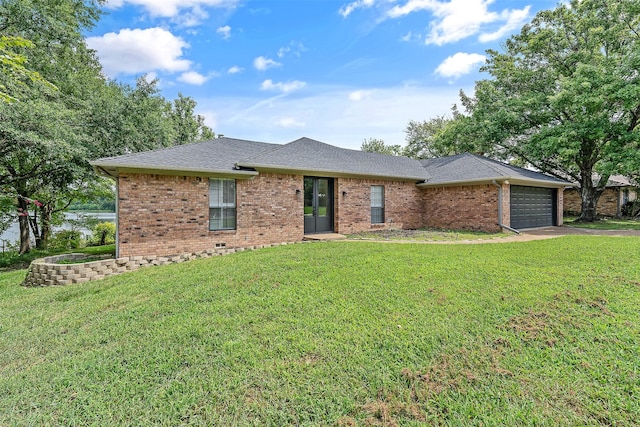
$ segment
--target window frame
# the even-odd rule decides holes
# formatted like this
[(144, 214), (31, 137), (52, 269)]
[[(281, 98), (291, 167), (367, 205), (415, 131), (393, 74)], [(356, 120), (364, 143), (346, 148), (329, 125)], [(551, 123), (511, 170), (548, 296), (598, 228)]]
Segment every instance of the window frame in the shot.
[[(385, 185), (372, 185), (370, 189), (370, 209), (371, 207), (370, 216), (371, 224), (385, 224)], [(379, 198), (377, 194), (374, 196), (376, 190), (380, 191)]]
[[(235, 179), (223, 178), (209, 178), (209, 188), (208, 192), (209, 204), (209, 231), (232, 231), (237, 229), (237, 182)], [(232, 201), (224, 200), (229, 190), (228, 184), (232, 182), (232, 188), (233, 194)], [(218, 183), (217, 194), (214, 198), (214, 182)], [(219, 212), (219, 218), (215, 218), (211, 213), (215, 211)], [(232, 219), (232, 225), (228, 224)]]

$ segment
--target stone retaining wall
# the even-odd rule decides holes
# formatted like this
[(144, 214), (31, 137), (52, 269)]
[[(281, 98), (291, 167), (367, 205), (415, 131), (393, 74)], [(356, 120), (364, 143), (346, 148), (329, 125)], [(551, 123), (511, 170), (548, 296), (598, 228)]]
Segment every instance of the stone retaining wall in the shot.
[[(29, 287), (63, 285), (99, 280), (109, 276), (120, 274), (129, 271), (134, 271), (144, 267), (179, 263), (199, 258), (208, 258), (214, 256), (226, 255), (232, 253), (274, 246), (287, 245), (288, 243), (252, 246), (244, 248), (216, 248), (197, 253), (191, 253), (168, 256), (135, 256), (112, 259), (114, 258), (82, 263), (81, 260), (87, 258), (87, 254), (65, 254), (42, 258), (34, 260), (29, 267), (26, 277), (22, 285)], [(71, 261), (78, 260), (80, 263), (68, 264), (58, 264), (59, 261)]]

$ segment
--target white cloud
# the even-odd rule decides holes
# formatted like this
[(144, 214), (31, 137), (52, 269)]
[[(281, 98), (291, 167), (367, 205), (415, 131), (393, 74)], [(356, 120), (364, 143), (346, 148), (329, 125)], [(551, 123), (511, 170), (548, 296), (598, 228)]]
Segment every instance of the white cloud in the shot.
[(349, 93), (349, 100), (354, 101), (359, 101), (363, 100), (368, 99), (371, 97), (372, 92), (369, 90), (359, 90)]
[(306, 83), (301, 81), (296, 80), (292, 81), (275, 83), (270, 79), (264, 81), (261, 85), (261, 90), (273, 91), (271, 90), (279, 91), (285, 94), (301, 89), (306, 86)]
[(405, 5), (401, 6), (395, 6), (391, 9), (387, 13), (389, 17), (394, 18), (398, 18), (420, 10), (432, 10), (439, 2), (432, 0), (409, 0)]
[(182, 74), (178, 78), (179, 81), (190, 84), (199, 86), (203, 84), (210, 79), (210, 76), (205, 76), (197, 72), (193, 71), (189, 71)]
[(281, 63), (279, 63), (269, 58), (267, 58), (263, 56), (260, 56), (254, 59), (254, 67), (258, 70), (263, 71), (273, 67), (281, 66)]
[(208, 12), (199, 5), (196, 5), (189, 10), (178, 14), (172, 17), (173, 21), (185, 27), (194, 27), (199, 25), (203, 22), (207, 20), (209, 16)]
[(150, 15), (154, 16), (174, 18), (178, 16), (182, 10), (187, 9), (192, 13), (199, 14), (203, 11), (203, 7), (233, 8), (239, 3), (239, 0), (109, 0), (106, 7), (113, 8), (118, 8), (126, 4), (137, 6), (145, 8)]
[(443, 77), (458, 78), (473, 71), (478, 65), (484, 63), (486, 59), (485, 55), (477, 54), (471, 54), (460, 52), (448, 57), (436, 68), (435, 72)]
[(223, 39), (228, 40), (231, 36), (231, 28), (229, 25), (225, 25), (216, 29), (216, 33), (222, 36)]
[[(410, 85), (388, 88), (368, 88), (327, 86), (319, 87), (313, 84), (313, 91), (309, 90), (294, 97), (277, 95), (266, 100), (262, 97), (222, 96), (200, 97), (196, 98), (199, 110), (215, 114), (216, 125), (213, 130), (228, 136), (267, 142), (284, 143), (305, 136), (346, 148), (359, 149), (363, 140), (370, 137), (383, 139), (387, 144), (404, 144), (406, 135), (404, 131), (409, 120), (423, 120), (450, 113), (451, 104), (459, 102), (459, 86), (429, 87)], [(355, 102), (349, 99), (349, 94), (360, 91), (372, 93), (366, 102)], [(283, 127), (283, 118), (295, 118), (296, 122), (305, 123), (304, 127)], [(469, 95), (473, 95), (473, 87), (462, 87)], [(210, 127), (209, 115), (205, 116)]]
[(440, 20), (431, 23), (431, 31), (425, 42), (429, 44), (441, 45), (457, 41), (466, 38), (475, 34), (480, 30), (481, 25), (496, 21), (500, 17), (497, 13), (487, 11), (489, 0), (475, 0), (471, 1), (459, 0), (453, 0), (448, 3), (439, 3), (433, 11), (434, 16)]
[(362, 8), (367, 8), (372, 7), (376, 0), (356, 0), (341, 7), (338, 13), (345, 18), (349, 16), (354, 10)]
[(425, 40), (426, 44), (442, 45), (458, 41), (481, 32), (483, 27), (489, 24), (505, 22), (496, 32), (484, 33), (478, 38), (483, 42), (495, 40), (503, 36), (522, 25), (529, 16), (530, 5), (520, 9), (511, 10), (506, 9), (500, 13), (489, 10), (489, 6), (494, 0), (452, 0), (448, 1), (430, 0), (409, 0), (402, 5), (396, 5), (387, 11), (387, 18), (400, 18), (415, 12), (424, 11), (430, 12), (434, 18), (430, 23), (430, 31)]
[(227, 71), (228, 74), (237, 74), (242, 72), (243, 70), (241, 67), (237, 66), (231, 66)]
[(154, 80), (158, 78), (157, 73), (155, 72), (149, 72), (144, 75), (145, 80), (150, 83)]
[(307, 124), (303, 121), (298, 121), (297, 119), (290, 117), (285, 117), (276, 121), (275, 124), (283, 128), (304, 128)]
[(491, 33), (482, 33), (479, 37), (479, 41), (484, 42), (488, 42), (497, 40), (510, 33), (514, 30), (519, 29), (529, 17), (530, 6), (526, 6), (524, 9), (508, 10), (503, 11), (501, 15), (502, 18), (506, 19), (506, 23), (496, 31)]
[(156, 27), (147, 29), (123, 29), (116, 33), (112, 32), (96, 37), (90, 37), (86, 39), (87, 45), (92, 49), (96, 50), (106, 76), (114, 77), (120, 74), (136, 74), (160, 70), (170, 72), (187, 71), (191, 65), (191, 61), (182, 58), (183, 50), (190, 46), (184, 40), (161, 28)]
[(297, 57), (300, 57), (302, 53), (306, 51), (305, 46), (300, 42), (296, 42), (292, 41), (288, 46), (282, 47), (278, 50), (277, 55), (280, 58), (282, 58), (289, 54), (291, 54)]

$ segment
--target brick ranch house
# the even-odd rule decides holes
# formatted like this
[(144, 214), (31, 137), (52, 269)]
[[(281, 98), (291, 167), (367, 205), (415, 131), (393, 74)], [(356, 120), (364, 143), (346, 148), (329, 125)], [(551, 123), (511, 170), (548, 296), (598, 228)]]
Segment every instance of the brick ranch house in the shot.
[(475, 230), (494, 232), (504, 228), (521, 228), (562, 225), (563, 187), (570, 183), (546, 175), (469, 154), (420, 161), (408, 158), (343, 149), (304, 137), (284, 145), (256, 142), (222, 137), (213, 140), (151, 151), (101, 159), (91, 162), (97, 172), (115, 178), (117, 185), (117, 256), (166, 255), (204, 251), (218, 247), (237, 248), (303, 240), (306, 233), (349, 233), (392, 228), (414, 229), (424, 227)]
[[(622, 207), (628, 202), (636, 200), (638, 196), (638, 188), (626, 177), (622, 175), (612, 175), (607, 182), (606, 186), (597, 203), (596, 207), (596, 211), (598, 215), (613, 217), (620, 217), (622, 214)], [(564, 193), (564, 213), (568, 215), (576, 215), (581, 213), (581, 197), (578, 186), (565, 188)]]

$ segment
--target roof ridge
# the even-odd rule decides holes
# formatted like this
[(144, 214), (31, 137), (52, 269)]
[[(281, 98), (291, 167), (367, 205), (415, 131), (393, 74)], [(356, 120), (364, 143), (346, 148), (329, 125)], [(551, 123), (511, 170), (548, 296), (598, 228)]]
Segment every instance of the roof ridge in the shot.
[(272, 153), (285, 147), (297, 141), (296, 139), (296, 141), (292, 141), (284, 144), (270, 143), (273, 147), (272, 147), (253, 156), (246, 158), (239, 159), (235, 161), (234, 166), (237, 166), (238, 164), (250, 162), (251, 160), (260, 156), (264, 156), (265, 154)]
[(489, 157), (480, 156), (470, 153), (466, 153), (473, 157), (475, 160), (485, 165), (503, 177), (508, 177), (511, 175), (506, 175), (500, 170), (496, 167), (495, 167), (493, 163), (499, 163), (502, 167), (502, 165), (511, 166), (493, 159), (487, 158)]

